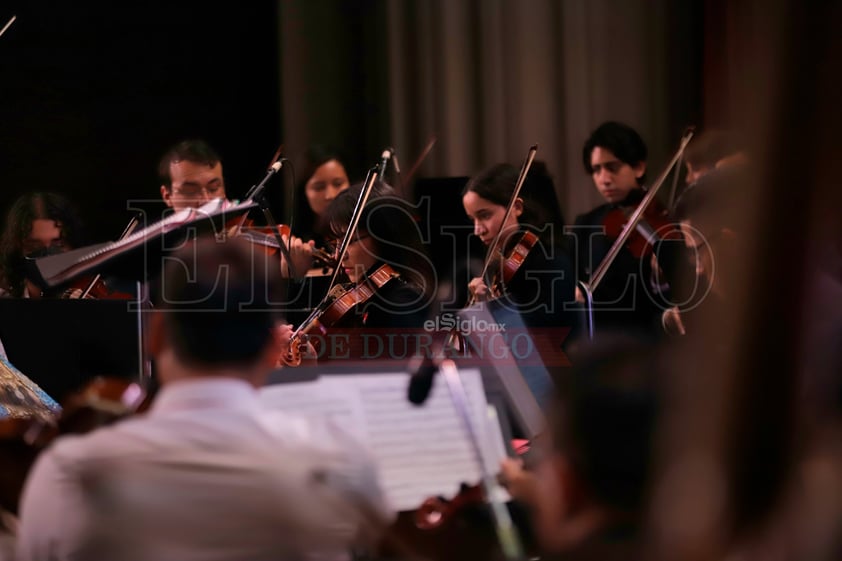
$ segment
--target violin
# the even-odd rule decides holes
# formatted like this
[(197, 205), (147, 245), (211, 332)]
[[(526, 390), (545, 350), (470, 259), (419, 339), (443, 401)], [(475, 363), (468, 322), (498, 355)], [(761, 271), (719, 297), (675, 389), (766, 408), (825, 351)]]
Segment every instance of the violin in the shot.
[(341, 284), (334, 286), (323, 303), (293, 332), (287, 353), (281, 357), (281, 361), (288, 366), (299, 366), (308, 341), (305, 336), (315, 332), (321, 335), (326, 335), (329, 328), (340, 326), (351, 313), (370, 300), (377, 292), (381, 288), (392, 280), (400, 276), (389, 264), (383, 264), (372, 273), (357, 283), (349, 287)]
[(458, 494), (451, 499), (447, 499), (443, 497), (428, 497), (415, 512), (415, 523), (418, 528), (425, 530), (431, 530), (439, 528), (463, 510), (484, 503), (486, 499), (485, 493), (481, 485), (470, 485), (462, 483)]
[(117, 299), (130, 300), (136, 298), (133, 294), (111, 289), (101, 277), (102, 276), (98, 274), (93, 277), (83, 277), (70, 284), (60, 296), (64, 299)]
[[(473, 559), (503, 560), (512, 558), (511, 554), (507, 555), (493, 522), (490, 505), (482, 485), (470, 485), (463, 482), (458, 493), (451, 498), (441, 497), (431, 497), (425, 500), (419, 508), (411, 512), (402, 512), (390, 530), (396, 539), (414, 552), (427, 558), (442, 561)], [(521, 504), (511, 501), (506, 509), (512, 517), (513, 529), (522, 540), (523, 553), (529, 558), (537, 558), (538, 545), (533, 535), (530, 514)], [(386, 550), (387, 555), (393, 552)]]
[[(656, 242), (667, 239), (681, 239), (681, 234), (679, 228), (670, 218), (666, 209), (654, 202), (643, 209), (641, 217), (628, 237), (625, 246), (637, 259), (647, 258), (652, 255)], [(627, 225), (634, 209), (627, 206), (616, 208), (608, 212), (603, 220), (606, 235), (610, 238), (616, 239), (620, 237)]]
[(62, 405), (62, 411), (53, 415), (36, 415), (26, 418), (17, 417), (0, 419), (0, 506), (12, 513), (17, 513), (24, 482), (39, 453), (57, 437), (64, 434), (81, 434), (109, 424), (132, 414), (145, 411), (151, 402), (151, 396), (139, 384), (126, 380), (99, 377), (92, 380), (82, 390), (68, 398)]
[(498, 268), (492, 280), (491, 286), (492, 293), (494, 297), (500, 297), (503, 293), (507, 284), (509, 284), (526, 259), (530, 252), (538, 241), (538, 236), (531, 231), (525, 231), (507, 253), (503, 255)]
[[(241, 232), (240, 236), (251, 243), (265, 248), (268, 255), (274, 255), (280, 248), (278, 241), (271, 232), (271, 228), (265, 227), (266, 228), (248, 229)], [(323, 248), (313, 247), (313, 263), (316, 268), (328, 269), (332, 269), (336, 266), (336, 262), (331, 252)], [(279, 232), (283, 235), (289, 237), (290, 230), (288, 225), (278, 225)]]
[[(291, 232), (290, 226), (285, 224), (279, 224), (274, 228), (270, 226), (254, 226), (254, 220), (237, 217), (234, 221), (226, 225), (228, 236), (236, 235), (255, 245), (264, 249), (267, 255), (274, 255), (279, 251), (286, 254), (285, 247), (282, 251), (279, 237), (286, 236), (290, 240)], [(331, 252), (324, 248), (314, 247), (312, 255), (314, 268), (321, 269), (325, 272), (336, 267), (337, 263)]]

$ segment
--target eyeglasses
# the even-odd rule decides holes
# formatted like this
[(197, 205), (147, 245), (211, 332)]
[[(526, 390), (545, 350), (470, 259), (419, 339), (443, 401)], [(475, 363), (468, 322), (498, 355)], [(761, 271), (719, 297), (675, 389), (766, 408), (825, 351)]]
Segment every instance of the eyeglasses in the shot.
[(215, 197), (216, 195), (220, 195), (224, 193), (224, 185), (214, 185), (201, 187), (199, 186), (186, 185), (178, 188), (173, 187), (172, 192), (181, 196), (190, 198), (197, 197), (203, 192), (210, 197)]
[[(326, 244), (326, 248), (331, 251), (337, 251), (341, 246), (342, 240), (344, 239), (344, 235), (343, 238), (333, 239), (327, 240)], [(349, 245), (360, 242), (372, 236), (367, 233), (358, 233), (350, 240)]]

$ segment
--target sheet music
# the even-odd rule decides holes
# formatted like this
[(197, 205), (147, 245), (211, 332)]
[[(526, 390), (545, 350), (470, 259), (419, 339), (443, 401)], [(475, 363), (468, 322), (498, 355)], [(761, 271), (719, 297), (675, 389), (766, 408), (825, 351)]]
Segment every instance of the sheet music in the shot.
[(121, 247), (130, 246), (137, 241), (161, 233), (165, 233), (184, 224), (215, 215), (223, 211), (233, 211), (238, 207), (226, 205), (224, 199), (212, 199), (198, 208), (185, 208), (175, 212), (160, 221), (133, 233), (120, 240), (112, 242), (107, 245), (92, 252), (82, 259), (91, 259), (97, 256)]
[[(446, 384), (436, 383), (424, 406), (416, 406), (407, 401), (408, 373), (402, 372), (380, 374), (323, 376), (314, 381), (266, 386), (260, 392), (265, 405), (306, 416), (329, 417), (367, 444), (377, 462), (382, 485), (391, 504), (399, 510), (415, 510), (427, 497), (436, 496), (453, 497), (458, 491), (461, 483), (476, 484), (481, 480), (481, 470), (461, 419), (453, 405)], [(495, 474), (505, 453), (500, 425), (489, 414), (480, 372), (474, 369), (459, 371), (468, 397), (470, 413), (486, 465)]]
[(167, 234), (193, 224), (197, 224), (215, 217), (245, 213), (256, 206), (255, 202), (230, 203), (222, 199), (213, 199), (198, 208), (187, 208), (174, 212), (165, 218), (116, 241), (93, 245), (59, 254), (36, 259), (37, 269), (47, 286), (55, 286), (80, 275), (114, 257), (118, 257), (123, 253), (143, 246), (151, 240), (158, 239)]

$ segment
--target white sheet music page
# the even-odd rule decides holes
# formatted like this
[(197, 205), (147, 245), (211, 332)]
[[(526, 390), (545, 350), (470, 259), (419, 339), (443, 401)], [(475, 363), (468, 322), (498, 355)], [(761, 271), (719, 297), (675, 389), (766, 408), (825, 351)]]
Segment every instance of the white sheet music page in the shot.
[[(322, 376), (316, 381), (277, 384), (262, 388), (261, 397), (265, 405), (305, 416), (329, 418), (367, 444), (377, 461), (382, 485), (391, 504), (398, 510), (415, 510), (428, 497), (441, 495), (449, 498), (457, 493), (461, 483), (477, 484), (481, 477), (480, 467), (461, 417), (454, 407), (446, 384), (437, 379), (427, 401), (421, 406), (414, 405), (407, 400), (408, 373), (395, 373)], [(470, 415), (486, 465), (495, 474), (505, 451), (502, 432), (496, 417), (489, 414), (480, 372), (474, 369), (459, 371), (467, 395)]]

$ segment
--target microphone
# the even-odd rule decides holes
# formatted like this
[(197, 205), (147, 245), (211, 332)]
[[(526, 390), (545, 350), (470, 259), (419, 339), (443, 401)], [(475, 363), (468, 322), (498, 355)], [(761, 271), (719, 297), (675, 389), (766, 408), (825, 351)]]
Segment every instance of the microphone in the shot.
[(407, 369), (410, 374), (407, 396), (409, 401), (416, 405), (422, 405), (428, 398), (432, 389), (435, 376), (438, 372), (443, 361), (448, 358), (447, 354), (448, 346), (452, 344), (453, 331), (444, 331), (435, 336), (430, 347), (430, 351), (420, 356), (414, 356), (410, 361)]
[(270, 178), (278, 172), (279, 172), (283, 165), (283, 157), (273, 162), (268, 168), (266, 174), (260, 183), (252, 187), (245, 197), (245, 200), (257, 201), (261, 198), (266, 185)]
[(434, 360), (432, 356), (425, 356), (420, 359), (413, 359), (409, 366), (410, 378), (408, 386), (408, 401), (416, 405), (421, 405), (426, 401), (430, 394), (432, 389), (434, 377), (439, 369), (439, 362)]
[(389, 161), (392, 157), (394, 153), (394, 149), (390, 147), (383, 150), (381, 156), (381, 160), (378, 169), (379, 181), (384, 181), (385, 172)]

